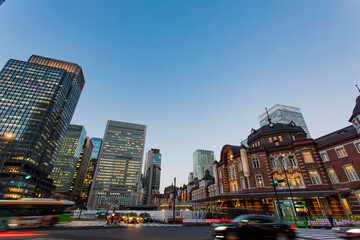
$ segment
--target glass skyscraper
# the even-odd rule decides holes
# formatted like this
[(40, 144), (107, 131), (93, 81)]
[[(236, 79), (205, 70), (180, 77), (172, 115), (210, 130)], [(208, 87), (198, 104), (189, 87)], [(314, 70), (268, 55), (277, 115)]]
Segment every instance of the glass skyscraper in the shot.
[(194, 178), (198, 178), (198, 180), (201, 180), (205, 175), (205, 170), (209, 170), (211, 175), (213, 176), (213, 164), (215, 159), (214, 158), (214, 152), (209, 150), (207, 150), (197, 149), (193, 154), (193, 168)]
[(33, 55), (27, 62), (11, 59), (6, 64), (0, 73), (0, 172), (0, 181), (2, 185), (2, 192), (4, 197), (16, 198), (25, 197), (50, 197), (54, 187), (48, 176), (51, 172), (79, 98), (85, 82), (81, 67), (76, 64), (48, 58)]
[(120, 205), (137, 205), (139, 196), (139, 185), (141, 168), (143, 161), (144, 147), (146, 132), (146, 126), (137, 124), (113, 121), (108, 121), (105, 132), (100, 152), (98, 163), (96, 167), (94, 181), (91, 188), (88, 203), (88, 208), (92, 209), (103, 208), (109, 208), (117, 200)]
[(84, 205), (85, 201), (81, 196), (80, 198), (85, 182), (84, 184), (87, 174), (93, 149), (93, 144), (90, 138), (86, 138), (83, 145), (79, 160), (77, 164), (75, 172), (73, 176), (72, 184), (70, 188), (71, 195), (71, 199), (75, 201), (78, 207), (84, 208)]
[[(298, 126), (302, 127), (303, 129), (306, 133), (308, 138), (310, 138), (311, 137), (307, 127), (303, 116), (300, 109), (295, 107), (287, 106), (277, 104), (267, 111), (272, 123), (279, 123), (288, 124), (292, 121)], [(261, 127), (268, 124), (268, 120), (267, 113), (265, 112), (259, 117), (260, 127)]]
[(54, 184), (56, 187), (55, 192), (62, 192), (69, 193), (72, 184), (75, 171), (82, 151), (86, 136), (86, 132), (83, 126), (75, 125), (69, 125), (69, 127), (62, 145), (53, 170), (49, 177), (54, 180)]
[(161, 158), (160, 149), (151, 148), (153, 149), (149, 150), (146, 154), (146, 157), (144, 173), (144, 183), (143, 185), (144, 189), (143, 204), (146, 205), (152, 205), (153, 203), (154, 195), (159, 193), (160, 184), (161, 168)]
[(87, 170), (86, 176), (83, 187), (82, 191), (81, 196), (85, 203), (87, 203), (88, 197), (90, 192), (91, 186), (93, 182), (94, 174), (98, 160), (98, 158), (102, 143), (102, 139), (100, 138), (91, 138), (91, 140), (93, 144), (93, 149), (90, 161), (89, 166)]

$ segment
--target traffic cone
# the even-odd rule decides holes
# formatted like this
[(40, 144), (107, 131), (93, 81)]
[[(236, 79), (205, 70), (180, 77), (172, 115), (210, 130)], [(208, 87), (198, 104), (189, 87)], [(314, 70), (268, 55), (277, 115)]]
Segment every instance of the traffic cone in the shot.
[(163, 224), (166, 224), (165, 217), (164, 220)]
[(310, 228), (313, 228), (313, 226), (311, 222), (312, 221), (309, 221), (310, 225)]
[(106, 225), (110, 224), (110, 217), (108, 215), (107, 220), (107, 221)]
[(115, 223), (114, 223), (116, 226), (117, 222), (117, 218), (115, 218)]

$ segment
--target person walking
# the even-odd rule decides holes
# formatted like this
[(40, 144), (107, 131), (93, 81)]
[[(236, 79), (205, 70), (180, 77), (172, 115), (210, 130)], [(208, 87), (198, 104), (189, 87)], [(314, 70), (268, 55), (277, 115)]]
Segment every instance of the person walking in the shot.
[(329, 213), (328, 212), (327, 217), (332, 227), (334, 227), (334, 220), (331, 214)]

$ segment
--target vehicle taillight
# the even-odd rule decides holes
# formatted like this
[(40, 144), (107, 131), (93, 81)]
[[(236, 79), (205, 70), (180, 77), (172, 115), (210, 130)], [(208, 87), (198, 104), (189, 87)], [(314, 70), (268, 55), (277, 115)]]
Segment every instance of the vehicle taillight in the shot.
[(297, 226), (295, 225), (290, 225), (288, 226), (292, 229), (297, 229)]

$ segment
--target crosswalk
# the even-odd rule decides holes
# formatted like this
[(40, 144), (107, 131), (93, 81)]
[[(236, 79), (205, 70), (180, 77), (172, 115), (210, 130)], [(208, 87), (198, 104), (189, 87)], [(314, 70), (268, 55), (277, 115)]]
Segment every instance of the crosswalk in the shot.
[[(69, 223), (59, 223), (54, 226), (56, 227), (104, 227), (106, 224), (106, 222), (102, 221), (73, 221)], [(117, 224), (117, 226), (124, 226), (131, 227), (138, 226), (157, 227), (178, 227), (183, 225), (161, 224), (163, 223), (143, 223), (133, 224), (119, 223), (121, 224)], [(110, 227), (114, 226), (116, 225), (107, 225)]]
[(297, 232), (296, 239), (321, 240), (335, 240), (342, 239), (338, 237), (334, 231), (328, 230), (322, 230), (324, 231), (318, 230), (314, 230), (316, 231), (311, 230), (307, 231), (307, 229), (299, 229)]

